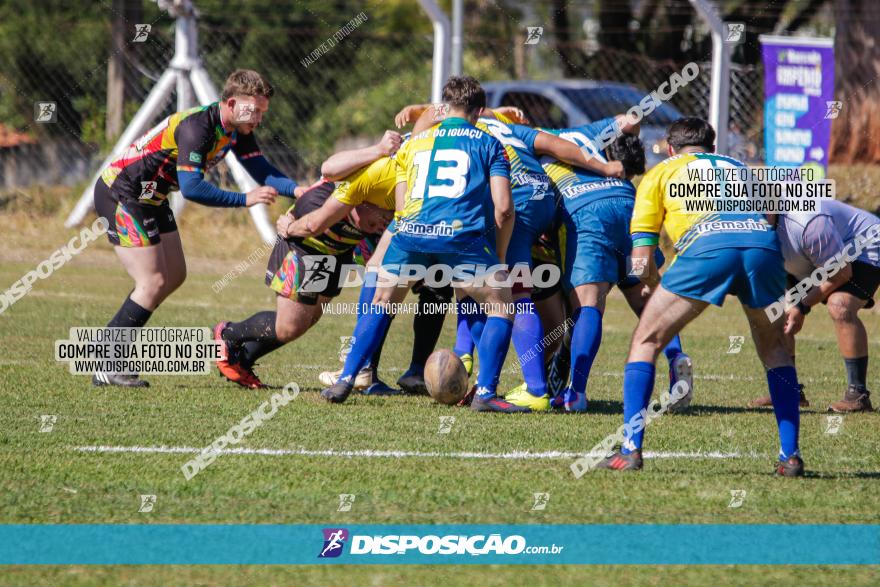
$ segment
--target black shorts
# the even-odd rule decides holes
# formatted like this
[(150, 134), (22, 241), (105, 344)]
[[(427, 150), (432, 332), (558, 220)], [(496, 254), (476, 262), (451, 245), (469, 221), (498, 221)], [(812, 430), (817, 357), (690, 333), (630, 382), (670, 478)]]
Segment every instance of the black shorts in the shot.
[[(864, 307), (867, 309), (872, 308), (875, 304), (873, 297), (880, 286), (880, 268), (864, 262), (856, 260), (851, 263), (852, 271), (852, 275), (850, 279), (835, 290), (835, 292), (845, 292), (867, 302)], [(800, 280), (789, 274), (787, 274), (788, 289), (794, 288)], [(827, 299), (821, 303), (827, 304)]]
[(875, 304), (873, 297), (880, 285), (880, 268), (864, 262), (856, 260), (851, 263), (852, 269), (852, 275), (850, 279), (835, 290), (848, 293), (860, 299), (868, 301), (865, 308), (872, 308)]
[(132, 248), (152, 246), (161, 242), (161, 234), (178, 231), (173, 213), (167, 201), (160, 205), (144, 205), (131, 202), (124, 202), (115, 195), (102, 179), (98, 179), (94, 189), (94, 204), (98, 216), (106, 219), (109, 223), (107, 234), (112, 245)]
[(315, 305), (321, 295), (330, 298), (338, 296), (341, 292), (343, 267), (352, 262), (351, 254), (333, 256), (309, 252), (291, 241), (279, 240), (275, 245), (268, 262), (265, 280), (266, 285), (280, 296), (309, 305)]

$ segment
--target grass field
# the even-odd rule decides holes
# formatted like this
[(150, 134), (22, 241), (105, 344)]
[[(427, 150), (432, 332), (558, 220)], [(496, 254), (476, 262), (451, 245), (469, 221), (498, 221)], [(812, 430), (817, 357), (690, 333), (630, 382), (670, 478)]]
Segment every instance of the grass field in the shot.
[[(621, 378), (626, 349), (635, 319), (618, 296), (611, 300), (606, 316), (604, 340), (589, 383), (590, 413), (582, 416), (544, 415), (505, 417), (440, 406), (423, 397), (353, 398), (343, 406), (328, 406), (318, 395), (317, 373), (337, 366), (338, 337), (351, 334), (353, 316), (327, 318), (302, 339), (267, 357), (257, 370), (271, 384), (298, 383), (304, 393), (241, 443), (245, 447), (301, 451), (284, 455), (225, 455), (189, 482), (179, 472), (188, 454), (82, 452), (76, 447), (204, 447), (268, 398), (269, 391), (244, 391), (215, 376), (153, 376), (147, 390), (97, 389), (53, 360), (53, 340), (66, 338), (70, 326), (103, 326), (131, 287), (106, 242), (88, 248), (0, 316), (0, 523), (879, 523), (880, 414), (847, 415), (838, 434), (826, 434), (826, 406), (843, 394), (844, 376), (830, 320), (822, 309), (812, 313), (797, 347), (800, 376), (813, 406), (802, 414), (801, 444), (809, 475), (804, 479), (778, 479), (771, 474), (778, 443), (771, 412), (745, 409), (746, 400), (766, 390), (763, 372), (749, 340), (747, 323), (734, 303), (707, 312), (683, 333), (684, 346), (696, 364), (695, 402), (689, 414), (663, 417), (647, 431), (647, 450), (684, 456), (647, 459), (644, 472), (633, 475), (594, 473), (576, 481), (568, 468), (572, 458), (482, 458), (488, 455), (521, 451), (574, 453), (586, 451), (621, 424)], [(122, 567), (12, 568), (0, 575), (0, 581), (12, 584), (233, 584), (427, 584), (720, 584), (877, 584), (877, 568), (718, 567), (604, 567), (444, 568)], [(258, 263), (216, 295), (210, 286), (257, 247), (245, 222), (229, 241), (222, 230), (206, 230), (207, 211), (197, 211), (181, 225), (190, 268), (188, 282), (155, 313), (151, 326), (209, 326), (221, 319), (238, 320), (275, 304), (261, 280), (263, 265)], [(0, 253), (0, 288), (5, 289), (71, 237), (52, 216), (42, 223), (11, 213), (0, 216), (6, 246)], [(401, 315), (393, 324), (382, 362), (382, 378), (393, 383), (408, 363), (411, 338), (410, 317)], [(865, 312), (874, 358), (879, 353), (880, 314)], [(531, 511), (534, 491), (551, 494), (546, 511)], [(521, 382), (509, 359), (501, 389), (509, 389)], [(337, 512), (339, 493), (357, 495), (351, 512)], [(141, 493), (158, 496), (153, 512), (138, 513)], [(727, 354), (731, 334), (747, 336), (741, 354)], [(41, 414), (58, 416), (51, 433), (39, 433)], [(439, 416), (457, 418), (449, 434), (438, 434)], [(449, 316), (440, 345), (452, 346), (454, 319)], [(746, 490), (743, 506), (730, 509), (731, 490)], [(431, 455), (390, 457), (371, 455), (368, 451), (398, 451)], [(316, 451), (359, 451), (357, 456), (326, 456)], [(876, 358), (868, 375), (876, 386), (880, 373)], [(657, 389), (665, 385), (665, 361), (661, 361)], [(345, 292), (343, 301), (354, 301), (357, 292)], [(468, 458), (447, 453), (477, 453)]]

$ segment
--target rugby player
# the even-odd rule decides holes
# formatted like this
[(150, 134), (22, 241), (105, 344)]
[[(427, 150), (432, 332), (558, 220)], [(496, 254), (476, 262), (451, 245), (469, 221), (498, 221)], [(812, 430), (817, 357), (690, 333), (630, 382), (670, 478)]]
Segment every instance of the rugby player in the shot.
[[(618, 162), (610, 162), (593, 157), (573, 143), (523, 125), (508, 124), (512, 120), (486, 109), (476, 123), (477, 128), (490, 133), (503, 145), (511, 166), (511, 188), (516, 215), (512, 236), (507, 252), (506, 263), (518, 276), (529, 275), (534, 268), (532, 261), (532, 250), (541, 235), (552, 228), (556, 206), (549, 178), (538, 160), (538, 156), (546, 156), (572, 164), (593, 169), (605, 175), (620, 176), (624, 167)], [(513, 283), (512, 291), (516, 312), (512, 337), (524, 378), (524, 384), (508, 393), (505, 398), (508, 402), (537, 411), (550, 410), (550, 403), (543, 352), (544, 330), (531, 295), (531, 285), (517, 278)], [(472, 340), (478, 343), (486, 318), (473, 299), (465, 298), (459, 302), (459, 308), (469, 326)], [(414, 133), (444, 118), (443, 112), (424, 104), (407, 106), (398, 116), (397, 120), (417, 113), (420, 107), (424, 109), (413, 130)]]
[[(97, 213), (109, 222), (108, 237), (119, 259), (136, 285), (107, 327), (143, 327), (160, 304), (184, 282), (186, 275), (185, 259), (174, 216), (167, 199), (170, 192), (177, 190), (188, 200), (215, 207), (240, 207), (272, 203), (278, 194), (293, 196), (297, 184), (272, 166), (263, 156), (253, 134), (268, 109), (274, 90), (266, 78), (253, 70), (235, 70), (226, 80), (219, 102), (172, 114), (129, 147), (127, 151), (105, 169), (95, 185), (94, 200)], [(245, 194), (221, 189), (205, 181), (204, 173), (219, 163), (230, 150), (260, 186)], [(114, 373), (95, 373), (92, 384), (145, 387), (149, 384), (137, 376)]]
[[(328, 160), (322, 168), (332, 178), (356, 165), (358, 169), (335, 184), (324, 178), (304, 193), (286, 213), (280, 216), (276, 224), (279, 237), (271, 255), (266, 273), (266, 285), (276, 293), (276, 311), (260, 312), (241, 322), (220, 322), (214, 328), (215, 339), (222, 342), (227, 352), (217, 363), (220, 373), (231, 381), (248, 388), (264, 387), (253, 370), (254, 361), (301, 336), (321, 319), (323, 305), (341, 293), (342, 268), (353, 263), (353, 254), (365, 237), (382, 233), (391, 219), (395, 205), (396, 170), (391, 157), (401, 144), (401, 137), (393, 131), (385, 134), (377, 144), (367, 148), (343, 153)], [(373, 394), (387, 394), (391, 389), (368, 372), (370, 379), (367, 389)]]
[[(626, 177), (622, 179), (604, 177), (583, 168), (545, 157), (542, 162), (556, 192), (562, 228), (564, 283), (573, 310), (571, 336), (570, 385), (561, 394), (554, 397), (553, 406), (571, 412), (584, 412), (587, 407), (586, 386), (591, 368), (601, 343), (602, 325), (606, 297), (615, 284), (620, 288), (632, 310), (639, 316), (650, 293), (636, 278), (629, 275), (628, 264), (632, 248), (629, 228), (636, 191), (629, 179), (646, 171), (643, 146), (638, 138), (639, 126), (628, 122), (625, 116), (618, 115), (574, 128), (546, 130), (574, 143), (600, 161), (616, 161), (624, 167)], [(692, 390), (692, 360), (682, 351), (680, 338), (677, 334), (663, 350), (669, 362), (670, 386), (680, 379), (685, 379)], [(622, 135), (600, 153), (593, 142), (611, 126)], [(676, 410), (683, 410), (690, 401), (690, 394), (677, 403)], [(663, 255), (657, 250), (658, 259)]]
[(710, 304), (721, 305), (728, 294), (738, 296), (749, 322), (756, 349), (765, 369), (779, 431), (780, 452), (775, 471), (782, 476), (802, 476), (805, 470), (798, 448), (799, 417), (797, 373), (784, 343), (783, 320), (771, 322), (765, 310), (783, 294), (785, 286), (783, 260), (776, 234), (763, 215), (752, 213), (724, 215), (725, 222), (717, 222), (721, 217), (714, 213), (687, 214), (682, 199), (670, 197), (669, 184), (687, 181), (687, 169), (746, 167), (742, 162), (714, 153), (715, 131), (706, 121), (698, 118), (682, 118), (673, 123), (667, 131), (668, 158), (648, 172), (638, 187), (631, 226), (634, 266), (645, 268), (639, 277), (652, 288), (658, 281), (653, 255), (663, 226), (673, 241), (677, 256), (648, 301), (633, 335), (623, 381), (624, 422), (631, 429), (622, 446), (598, 464), (600, 468), (619, 470), (641, 470), (644, 417), (654, 386), (655, 362), (663, 347)]
[[(445, 313), (436, 309), (452, 301), (453, 293), (451, 285), (431, 287), (420, 281), (413, 284), (412, 291), (418, 295), (418, 308), (413, 320), (413, 344), (409, 369), (397, 381), (397, 385), (406, 393), (427, 393), (423, 377), (424, 365), (439, 339), (445, 319)], [(383, 169), (382, 178), (387, 172), (393, 177), (396, 173), (396, 167), (389, 155), (373, 147), (335, 153), (322, 166), (322, 175), (328, 179), (345, 178), (365, 165), (374, 165)], [(369, 306), (375, 293), (377, 271), (394, 229), (391, 225), (379, 240), (369, 239), (361, 242), (361, 249), (368, 243), (369, 253), (364, 263), (367, 270), (357, 306), (359, 320), (362, 309)], [(386, 330), (368, 365), (361, 370), (354, 381), (354, 389), (366, 389), (365, 393), (383, 392), (387, 395), (392, 390), (378, 379), (378, 365), (387, 332)], [(367, 189), (373, 189), (393, 200), (396, 181), (375, 181), (368, 173), (362, 180)], [(325, 386), (333, 385), (341, 373), (341, 369), (335, 372), (329, 371), (319, 374), (319, 381)], [(394, 141), (396, 151), (402, 140), (400, 134), (387, 130), (383, 141), (388, 140)]]
[(505, 258), (515, 215), (510, 189), (510, 166), (502, 145), (495, 138), (473, 126), (486, 102), (485, 92), (474, 78), (453, 76), (444, 84), (443, 99), (450, 112), (444, 121), (412, 136), (397, 154), (397, 191), (399, 216), (397, 231), (391, 239), (382, 261), (383, 282), (377, 288), (373, 304), (355, 329), (355, 341), (338, 382), (321, 393), (329, 402), (343, 402), (351, 392), (353, 377), (371, 354), (390, 321), (389, 303), (399, 302), (406, 295), (406, 277), (395, 283), (405, 265), (431, 266), (437, 264), (456, 268), (457, 286), (480, 302), (487, 303), (490, 314), (478, 345), (482, 364), (472, 408), (477, 411), (522, 412), (530, 410), (511, 404), (496, 396), (495, 392), (510, 341), (513, 315), (510, 288), (505, 285), (506, 272), (497, 269)]
[[(826, 304), (836, 332), (839, 349), (843, 358), (848, 385), (842, 400), (831, 404), (828, 409), (837, 413), (872, 411), (870, 393), (867, 388), (868, 340), (865, 326), (858, 316), (860, 309), (874, 307), (873, 297), (880, 284), (880, 238), (869, 239), (869, 234), (880, 236), (880, 218), (868, 212), (836, 200), (823, 200), (819, 212), (776, 215), (777, 230), (791, 287), (836, 257), (840, 258), (839, 269), (818, 287), (811, 288), (801, 300), (786, 311), (785, 324), (786, 341), (794, 362), (795, 336), (802, 328), (805, 317), (816, 304)], [(772, 399), (768, 396), (749, 402), (750, 407), (772, 406)], [(856, 249), (857, 237), (868, 238), (868, 242)], [(801, 389), (801, 406), (809, 405)]]

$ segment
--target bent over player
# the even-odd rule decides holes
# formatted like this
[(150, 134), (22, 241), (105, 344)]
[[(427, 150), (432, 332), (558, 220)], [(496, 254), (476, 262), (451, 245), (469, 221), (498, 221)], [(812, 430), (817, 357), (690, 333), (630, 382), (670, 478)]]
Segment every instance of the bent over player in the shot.
[(681, 198), (672, 197), (671, 184), (688, 181), (688, 170), (745, 167), (744, 163), (728, 157), (714, 154), (715, 130), (700, 118), (684, 118), (672, 123), (667, 132), (667, 152), (670, 157), (647, 173), (638, 187), (631, 226), (633, 242), (633, 266), (645, 268), (639, 277), (650, 286), (657, 282), (657, 270), (653, 258), (661, 227), (665, 227), (678, 254), (646, 305), (633, 335), (623, 381), (624, 422), (632, 429), (620, 449), (602, 461), (598, 467), (616, 470), (641, 469), (644, 426), (638, 426), (639, 417), (648, 406), (654, 385), (656, 359), (666, 344), (710, 304), (721, 306), (728, 293), (738, 297), (749, 322), (758, 355), (764, 366), (776, 417), (781, 445), (776, 471), (783, 476), (803, 476), (804, 469), (798, 446), (799, 420), (799, 388), (797, 374), (784, 342), (783, 321), (771, 322), (765, 311), (785, 290), (785, 273), (777, 235), (762, 214), (753, 213), (689, 213)]
[[(513, 313), (509, 286), (503, 285), (506, 273), (497, 269), (504, 260), (514, 221), (514, 212), (510, 189), (510, 167), (503, 146), (491, 135), (473, 126), (486, 101), (485, 93), (475, 78), (454, 76), (447, 81), (443, 90), (443, 102), (449, 106), (449, 115), (443, 122), (413, 136), (397, 155), (398, 172), (397, 181), (398, 210), (402, 210), (395, 233), (383, 258), (381, 272), (385, 278), (401, 275), (405, 266), (418, 265), (425, 267), (440, 264), (456, 268), (459, 287), (478, 301), (490, 304), (488, 320), (478, 346), (482, 364), (472, 408), (478, 411), (516, 412), (530, 410), (515, 406), (497, 397), (495, 392), (511, 337)], [(329, 402), (344, 402), (352, 390), (352, 379), (372, 354), (391, 318), (387, 304), (401, 301), (406, 293), (406, 283), (396, 284), (391, 280), (377, 288), (373, 305), (358, 323), (354, 335), (355, 340), (338, 382), (321, 393)], [(501, 285), (495, 287), (479, 282), (484, 279)]]
[[(241, 207), (274, 202), (276, 194), (293, 195), (297, 184), (275, 168), (264, 158), (252, 133), (268, 109), (274, 89), (262, 75), (252, 70), (236, 70), (227, 78), (219, 102), (173, 114), (131, 145), (125, 153), (104, 170), (94, 189), (94, 200), (97, 213), (109, 222), (108, 237), (125, 269), (135, 282), (135, 286), (107, 327), (143, 327), (160, 304), (184, 282), (186, 275), (185, 259), (174, 216), (167, 199), (170, 192), (179, 190), (185, 198), (205, 205), (217, 207)], [(246, 194), (223, 190), (205, 181), (204, 174), (221, 161), (231, 149), (251, 176), (261, 185)], [(149, 384), (137, 376), (113, 373), (96, 373), (92, 384), (144, 387)]]

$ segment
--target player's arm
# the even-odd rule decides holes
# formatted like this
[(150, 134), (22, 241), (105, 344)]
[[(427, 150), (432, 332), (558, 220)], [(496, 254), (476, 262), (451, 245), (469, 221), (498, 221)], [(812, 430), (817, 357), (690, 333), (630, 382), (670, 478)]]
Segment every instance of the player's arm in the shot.
[(654, 252), (659, 244), (659, 237), (664, 218), (665, 210), (663, 206), (663, 198), (665, 187), (665, 183), (660, 173), (649, 173), (643, 179), (638, 188), (630, 227), (633, 249), (631, 254), (632, 274), (651, 287), (655, 287), (659, 281), (658, 270), (654, 261)]
[(415, 121), (427, 110), (431, 108), (432, 104), (413, 104), (406, 106), (399, 112), (394, 117), (395, 126), (399, 129)]
[(502, 106), (494, 108), (484, 108), (481, 114), (481, 116), (493, 117), (508, 124), (514, 124), (529, 125), (530, 121), (529, 120), (521, 109), (513, 106)]
[(609, 177), (623, 178), (624, 172), (622, 163), (618, 161), (603, 162), (598, 158), (589, 153), (588, 149), (579, 147), (576, 143), (560, 138), (550, 133), (538, 131), (534, 139), (534, 150), (537, 154), (550, 156), (560, 161)]
[(511, 193), (510, 182), (510, 165), (500, 141), (493, 140), (489, 171), (491, 196), (494, 206), (494, 216), (496, 228), (496, 250), (500, 263), (505, 263), (507, 250), (514, 227), (515, 217), (515, 210)]
[(512, 235), (515, 219), (515, 210), (511, 194), (509, 178), (498, 175), (490, 177), (490, 188), (493, 202), (496, 228), (496, 249), (500, 263), (505, 263), (507, 249)]
[(395, 131), (387, 130), (381, 140), (375, 144), (365, 148), (342, 151), (331, 156), (322, 164), (321, 169), (322, 176), (330, 181), (336, 181), (345, 177), (383, 157), (390, 156), (397, 152), (400, 147), (402, 140), (401, 135)]
[(265, 158), (252, 133), (245, 135), (241, 135), (233, 148), (233, 152), (244, 168), (258, 184), (274, 188), (280, 195), (293, 197), (297, 188), (297, 183), (275, 167)]
[(342, 202), (334, 197), (330, 197), (323, 203), (321, 207), (306, 214), (296, 220), (290, 213), (281, 216), (276, 223), (278, 234), (285, 238), (294, 237), (302, 238), (320, 235), (335, 224), (343, 219), (350, 213), (354, 206)]
[(256, 204), (274, 202), (277, 192), (273, 187), (261, 186), (245, 194), (240, 192), (227, 191), (205, 181), (204, 172), (209, 152), (214, 145), (213, 130), (204, 129), (191, 122), (183, 121), (175, 131), (175, 140), (178, 146), (177, 168), (178, 182), (181, 194), (187, 199), (207, 206), (218, 207), (233, 207), (252, 206)]

